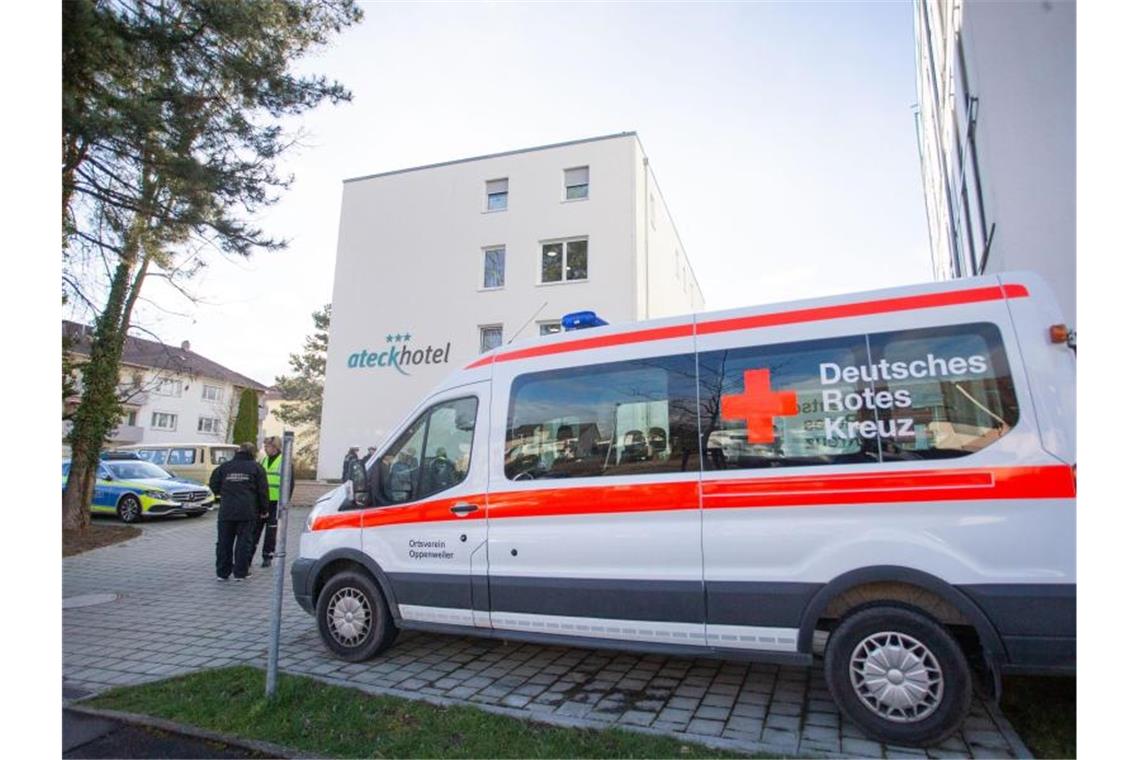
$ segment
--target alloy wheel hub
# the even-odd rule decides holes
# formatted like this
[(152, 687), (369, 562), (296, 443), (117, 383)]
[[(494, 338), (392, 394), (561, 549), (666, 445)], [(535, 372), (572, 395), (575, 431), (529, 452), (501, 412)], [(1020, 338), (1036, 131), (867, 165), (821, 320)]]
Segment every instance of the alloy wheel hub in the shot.
[(867, 637), (855, 647), (850, 659), (849, 674), (854, 690), (863, 704), (881, 717), (893, 722), (913, 723), (924, 719), (934, 712), (941, 703), (944, 691), (941, 665), (927, 647), (915, 638), (899, 632), (880, 632)]

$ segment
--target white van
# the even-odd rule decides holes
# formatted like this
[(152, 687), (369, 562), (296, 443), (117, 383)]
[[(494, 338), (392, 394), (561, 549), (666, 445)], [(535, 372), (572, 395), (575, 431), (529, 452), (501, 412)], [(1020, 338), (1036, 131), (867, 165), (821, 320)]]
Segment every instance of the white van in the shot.
[(369, 462), (363, 493), (346, 483), (313, 506), (292, 572), (295, 597), (312, 613), (327, 647), (345, 660), (363, 660), (388, 647), (403, 628), (593, 647), (618, 647), (682, 655), (732, 657), (809, 666), (820, 653), (827, 681), (842, 712), (881, 741), (933, 744), (959, 727), (971, 700), (972, 660), (995, 689), (1002, 673), (1075, 671), (1075, 357), (1046, 284), (1031, 274), (1002, 275), (575, 331), (498, 348), (459, 370), (409, 414)]

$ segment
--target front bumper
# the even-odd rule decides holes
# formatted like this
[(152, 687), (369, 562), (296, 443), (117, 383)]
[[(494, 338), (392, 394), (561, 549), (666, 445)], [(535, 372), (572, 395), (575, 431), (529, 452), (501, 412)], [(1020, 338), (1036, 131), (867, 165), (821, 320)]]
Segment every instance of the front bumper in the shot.
[(213, 508), (213, 499), (208, 499), (196, 502), (182, 502), (153, 499), (144, 495), (140, 497), (143, 508), (143, 513), (149, 516), (162, 516), (176, 514), (202, 514)]
[(316, 579), (316, 560), (308, 558), (297, 558), (291, 566), (291, 574), (294, 597), (299, 605), (310, 614), (314, 614), (315, 610), (313, 595), (313, 590)]

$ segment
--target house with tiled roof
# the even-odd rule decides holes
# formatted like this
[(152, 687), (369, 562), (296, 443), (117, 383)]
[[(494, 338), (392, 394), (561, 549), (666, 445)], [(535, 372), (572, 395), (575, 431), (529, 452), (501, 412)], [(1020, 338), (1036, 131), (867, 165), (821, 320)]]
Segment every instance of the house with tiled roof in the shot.
[[(249, 388), (257, 392), (259, 412), (264, 420), (266, 386), (193, 351), (187, 340), (176, 346), (129, 335), (125, 342), (120, 372), (119, 394), (124, 413), (121, 423), (111, 436), (107, 446), (147, 443), (229, 442), (242, 390)], [(62, 326), (63, 336), (75, 362), (82, 363), (90, 353), (91, 327), (63, 319)], [(79, 403), (78, 389), (76, 395), (64, 400), (64, 436), (70, 429), (65, 415)]]

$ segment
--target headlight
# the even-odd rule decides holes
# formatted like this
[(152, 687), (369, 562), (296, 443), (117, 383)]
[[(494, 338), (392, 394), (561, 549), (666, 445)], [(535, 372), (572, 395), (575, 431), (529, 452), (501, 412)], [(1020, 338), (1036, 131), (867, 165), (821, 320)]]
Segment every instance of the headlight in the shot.
[(145, 491), (144, 495), (154, 499), (167, 501), (172, 500), (172, 496), (167, 492), (159, 490), (155, 490), (153, 491)]

